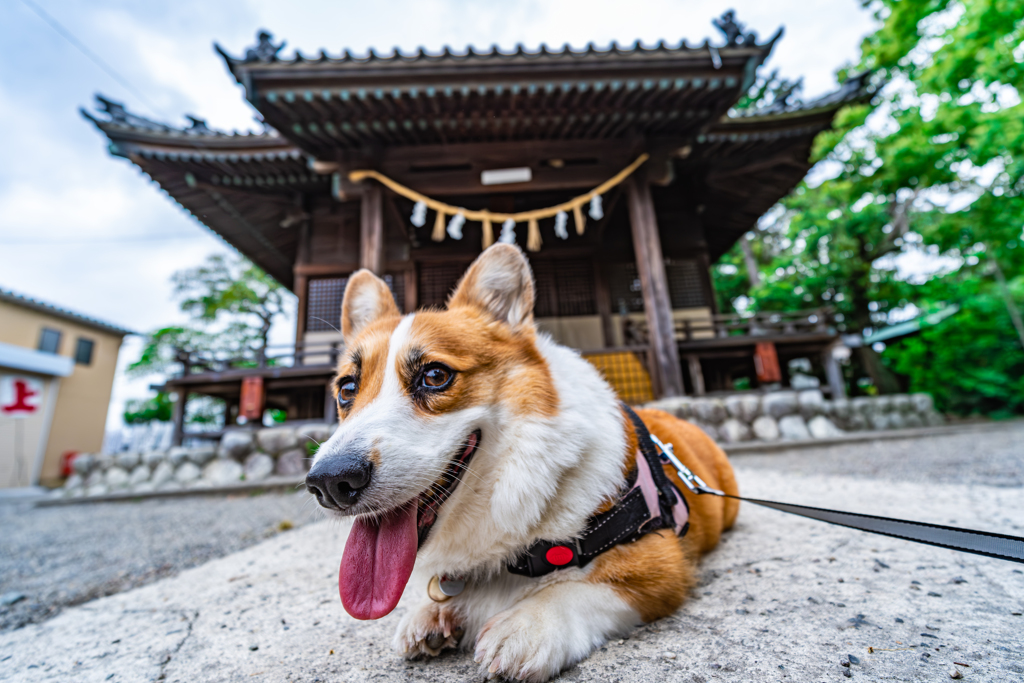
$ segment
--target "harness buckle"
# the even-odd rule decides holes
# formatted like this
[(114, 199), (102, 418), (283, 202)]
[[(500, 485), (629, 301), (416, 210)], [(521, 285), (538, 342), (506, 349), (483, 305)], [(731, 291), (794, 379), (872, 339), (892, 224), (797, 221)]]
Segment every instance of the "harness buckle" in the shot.
[(679, 477), (689, 490), (695, 494), (709, 494), (719, 496), (725, 496), (724, 492), (710, 487), (679, 460), (674, 453), (672, 444), (663, 443), (655, 434), (649, 433), (650, 440), (659, 448), (661, 462), (671, 464), (678, 473)]

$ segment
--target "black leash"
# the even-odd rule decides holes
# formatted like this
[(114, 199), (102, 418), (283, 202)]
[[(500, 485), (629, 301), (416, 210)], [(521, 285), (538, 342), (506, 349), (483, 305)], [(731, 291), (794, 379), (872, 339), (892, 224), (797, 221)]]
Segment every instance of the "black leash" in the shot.
[(678, 460), (673, 452), (671, 444), (665, 444), (652, 434), (651, 438), (660, 449), (663, 462), (671, 464), (678, 472), (684, 484), (694, 493), (700, 495), (706, 494), (730, 498), (845, 527), (944, 548), (1016, 562), (1024, 563), (1024, 538), (1007, 535), (883, 517), (734, 496), (710, 487)]

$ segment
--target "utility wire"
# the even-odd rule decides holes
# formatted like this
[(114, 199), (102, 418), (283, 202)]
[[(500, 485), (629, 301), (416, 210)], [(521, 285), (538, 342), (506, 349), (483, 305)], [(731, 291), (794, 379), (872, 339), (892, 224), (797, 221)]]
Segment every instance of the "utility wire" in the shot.
[(21, 0), (27, 6), (60, 35), (88, 58), (119, 84), (135, 96), (154, 114), (158, 116), (163, 116), (145, 97), (141, 92), (90, 49), (80, 40), (41, 7), (32, 0)]
[(0, 240), (0, 246), (55, 246), (89, 244), (110, 244), (190, 240), (200, 239), (202, 235), (159, 235), (153, 236), (126, 237), (105, 239), (101, 238), (91, 239), (47, 240)]

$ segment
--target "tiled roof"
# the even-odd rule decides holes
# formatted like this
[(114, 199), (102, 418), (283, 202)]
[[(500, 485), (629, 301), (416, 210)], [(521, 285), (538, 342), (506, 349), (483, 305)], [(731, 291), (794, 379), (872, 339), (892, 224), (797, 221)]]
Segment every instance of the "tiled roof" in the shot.
[(481, 51), (470, 45), (461, 51), (455, 51), (445, 45), (440, 52), (430, 52), (421, 46), (411, 53), (404, 53), (396, 47), (389, 53), (381, 54), (372, 48), (364, 55), (357, 55), (344, 48), (336, 57), (321, 49), (315, 57), (308, 57), (297, 49), (292, 59), (282, 58), (277, 55), (285, 46), (284, 42), (274, 45), (272, 33), (263, 30), (257, 34), (257, 46), (247, 49), (244, 58), (233, 57), (218, 44), (214, 47), (230, 66), (267, 64), (298, 65), (317, 63), (367, 65), (407, 64), (421, 62), (433, 63), (450, 62), (463, 63), (477, 61), (504, 61), (560, 59), (571, 59), (612, 56), (627, 57), (744, 49), (769, 50), (782, 33), (780, 28), (767, 43), (758, 45), (753, 34), (745, 40), (719, 46), (712, 45), (709, 39), (698, 45), (689, 45), (685, 39), (673, 45), (662, 40), (652, 46), (646, 46), (638, 40), (626, 47), (614, 41), (607, 48), (599, 48), (592, 42), (581, 49), (575, 49), (567, 43), (560, 48), (553, 49), (542, 43), (537, 50), (529, 50), (520, 43), (511, 50), (503, 50), (497, 44)]
[(79, 324), (106, 332), (121, 335), (128, 335), (137, 334), (136, 332), (52, 305), (8, 290), (0, 289), (0, 301), (6, 302), (60, 318)]
[(785, 102), (776, 102), (761, 108), (741, 110), (730, 114), (726, 122), (765, 118), (782, 119), (789, 115), (802, 116), (819, 111), (833, 111), (848, 104), (869, 99), (875, 94), (879, 85), (872, 80), (873, 72), (866, 71), (850, 77), (836, 90), (806, 102), (800, 102), (790, 105)]

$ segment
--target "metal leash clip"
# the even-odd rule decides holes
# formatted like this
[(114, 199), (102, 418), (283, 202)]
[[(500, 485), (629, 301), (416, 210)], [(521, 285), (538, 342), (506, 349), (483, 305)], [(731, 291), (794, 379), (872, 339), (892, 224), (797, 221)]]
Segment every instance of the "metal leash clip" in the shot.
[(710, 487), (701, 478), (696, 475), (675, 456), (672, 444), (665, 444), (651, 432), (650, 439), (659, 448), (661, 460), (671, 464), (677, 471), (684, 484), (695, 494), (710, 494), (724, 497), (724, 492)]

